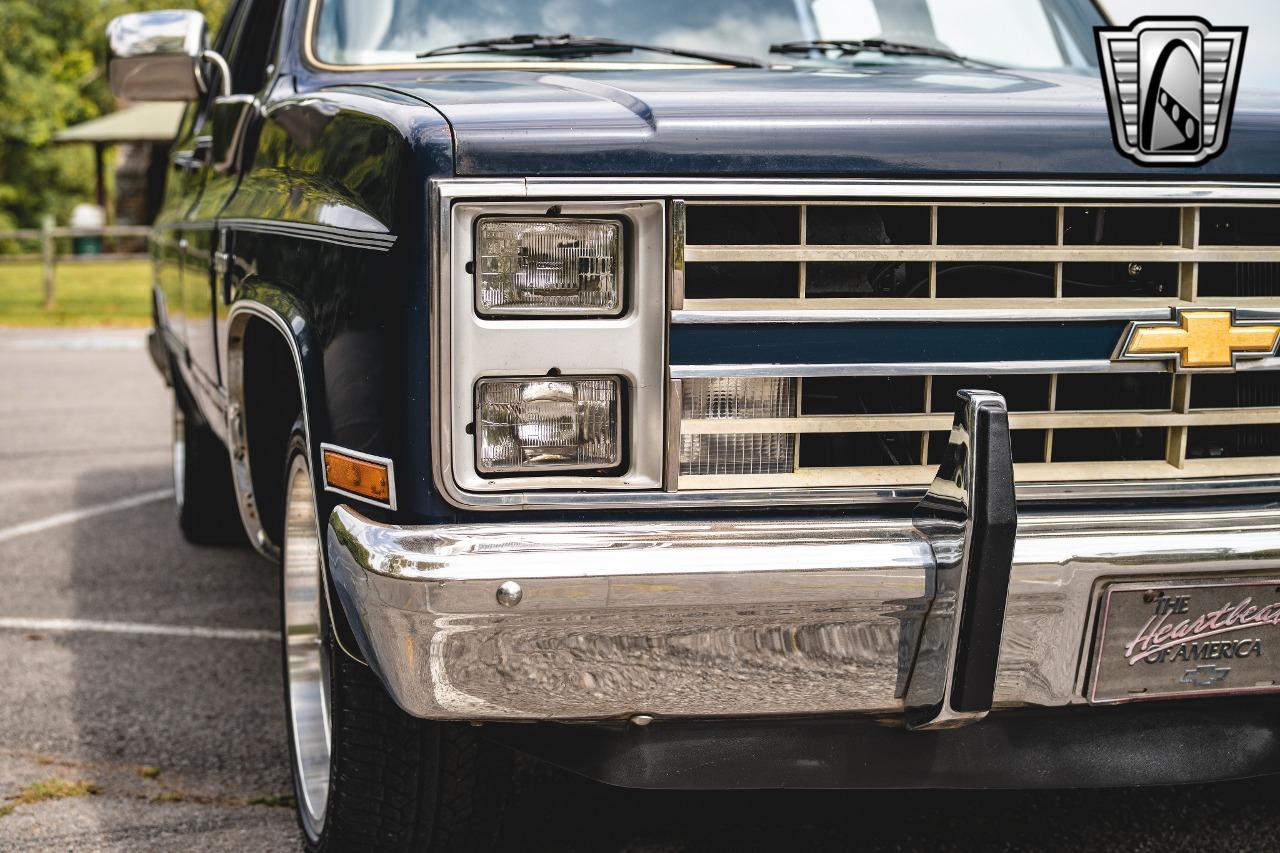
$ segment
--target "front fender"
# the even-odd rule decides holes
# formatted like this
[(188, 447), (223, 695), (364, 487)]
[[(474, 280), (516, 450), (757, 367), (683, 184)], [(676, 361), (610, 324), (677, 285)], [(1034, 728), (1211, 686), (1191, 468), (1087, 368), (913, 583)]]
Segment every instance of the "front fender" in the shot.
[[(228, 443), (241, 518), (255, 548), (268, 559), (280, 559), (280, 543), (274, 541), (266, 529), (259, 506), (257, 482), (273, 470), (269, 457), (255, 468), (255, 451), (249, 430), (252, 414), (246, 405), (246, 378), (250, 371), (269, 367), (246, 364), (245, 353), (249, 330), (255, 322), (272, 331), (290, 355), (299, 402), (318, 519), (327, 518), (337, 503), (324, 489), (323, 467), (319, 454), (319, 445), (331, 433), (326, 401), (324, 351), (304, 304), (285, 288), (259, 279), (249, 279), (242, 285), (240, 298), (232, 305), (228, 318)], [(328, 606), (338, 645), (355, 660), (362, 662), (350, 627), (339, 608)], [(329, 603), (333, 601), (335, 593), (326, 557), (323, 561)], [(278, 460), (282, 478), (284, 458)]]
[[(265, 530), (256, 499), (247, 420), (245, 342), (249, 325), (255, 321), (264, 323), (276, 333), (290, 354), (313, 473), (318, 470), (317, 444), (329, 433), (325, 405), (324, 370), (322, 349), (307, 311), (300, 301), (285, 288), (260, 280), (249, 279), (241, 286), (240, 295), (229, 311), (227, 325), (227, 438), (242, 519), (251, 541), (263, 556), (274, 559), (279, 557), (278, 543), (273, 542)], [(323, 482), (313, 482), (316, 493), (323, 493)]]

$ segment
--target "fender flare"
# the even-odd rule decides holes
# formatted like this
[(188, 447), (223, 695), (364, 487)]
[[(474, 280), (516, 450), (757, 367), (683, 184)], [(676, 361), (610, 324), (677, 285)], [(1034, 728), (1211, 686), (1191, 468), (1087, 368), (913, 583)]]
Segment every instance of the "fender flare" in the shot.
[[(302, 304), (287, 291), (260, 281), (247, 281), (227, 315), (227, 435), (233, 477), (242, 521), (254, 547), (261, 555), (276, 563), (282, 557), (280, 544), (271, 541), (263, 526), (254, 495), (244, 408), (244, 332), (253, 318), (265, 321), (283, 338), (291, 355), (301, 402), (304, 434), (308, 450), (314, 497), (323, 493), (323, 484), (317, 482), (319, 467), (314, 413), (324, 411), (315, 407), (323, 404), (322, 368), (319, 345)], [(326, 549), (321, 546), (321, 560), (327, 608), (338, 646), (347, 656), (360, 663), (366, 663), (356, 650), (349, 624), (335, 619), (334, 594)], [(323, 536), (325, 522), (318, 503), (314, 509)]]
[(280, 558), (280, 546), (267, 535), (257, 508), (250, 465), (245, 413), (244, 333), (253, 318), (263, 320), (279, 334), (291, 355), (302, 408), (303, 424), (315, 476), (313, 406), (323, 392), (317, 378), (318, 364), (313, 364), (318, 346), (304, 310), (298, 301), (286, 291), (260, 282), (248, 282), (242, 292), (242, 297), (231, 306), (227, 321), (227, 440), (236, 492), (242, 520), (254, 548), (265, 557), (274, 561)]

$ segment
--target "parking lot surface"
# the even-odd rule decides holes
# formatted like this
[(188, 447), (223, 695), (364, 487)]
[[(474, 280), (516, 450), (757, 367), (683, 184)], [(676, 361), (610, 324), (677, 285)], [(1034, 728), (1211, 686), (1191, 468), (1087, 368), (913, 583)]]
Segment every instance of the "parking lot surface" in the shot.
[[(247, 550), (194, 548), (184, 543), (176, 527), (169, 489), (169, 396), (147, 358), (139, 331), (0, 330), (0, 762), (0, 850), (118, 850), (285, 851), (299, 849), (292, 815), (282, 712), (274, 567)], [(1100, 849), (1143, 851), (1278, 850), (1276, 798), (1280, 788), (1271, 780), (1136, 791), (1042, 792), (767, 792), (743, 794), (680, 794), (614, 790), (537, 767), (524, 767), (517, 782), (523, 794), (505, 816), (502, 850), (566, 853), (741, 853), (753, 851), (1055, 851)], [(1205, 743), (1204, 750), (1231, 749), (1229, 743)]]

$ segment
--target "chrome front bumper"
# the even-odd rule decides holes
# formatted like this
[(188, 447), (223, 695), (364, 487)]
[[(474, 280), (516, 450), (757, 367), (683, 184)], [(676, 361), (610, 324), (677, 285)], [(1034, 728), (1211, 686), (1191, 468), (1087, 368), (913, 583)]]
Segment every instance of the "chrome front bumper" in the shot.
[[(333, 579), (362, 651), (400, 705), (412, 714), (428, 718), (479, 720), (596, 720), (636, 716), (689, 717), (848, 713), (900, 716), (912, 664), (911, 645), (933, 600), (936, 549), (911, 521), (816, 518), (765, 521), (541, 524), (516, 523), (410, 528), (377, 525), (341, 505), (331, 515), (326, 541)], [(1034, 515), (1019, 517), (995, 683), (996, 707), (1082, 704), (1098, 597), (1103, 581), (1273, 573), (1280, 567), (1280, 506), (1246, 508)], [(498, 594), (507, 581), (518, 585), (522, 597)]]

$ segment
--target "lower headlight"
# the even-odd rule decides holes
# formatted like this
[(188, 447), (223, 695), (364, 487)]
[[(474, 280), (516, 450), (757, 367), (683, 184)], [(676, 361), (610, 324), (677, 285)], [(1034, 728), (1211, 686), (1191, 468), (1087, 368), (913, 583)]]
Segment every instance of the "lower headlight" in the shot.
[(527, 473), (614, 468), (622, 463), (620, 403), (622, 383), (618, 378), (542, 378), (532, 379), (484, 379), (477, 384), (476, 416), (477, 470), (482, 473)]

